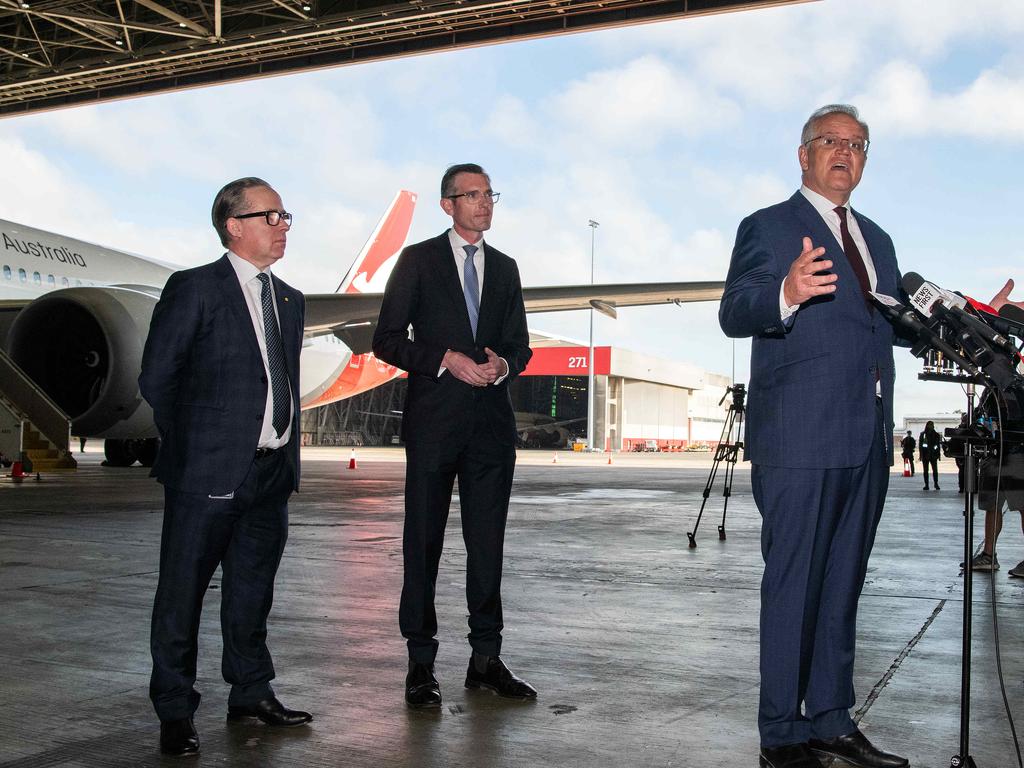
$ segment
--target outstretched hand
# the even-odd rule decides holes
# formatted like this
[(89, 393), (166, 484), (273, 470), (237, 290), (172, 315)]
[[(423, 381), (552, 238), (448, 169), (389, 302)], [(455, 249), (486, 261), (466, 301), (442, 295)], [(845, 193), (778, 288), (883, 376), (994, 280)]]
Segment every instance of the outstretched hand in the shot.
[(998, 311), (1001, 307), (1008, 304), (1024, 310), (1024, 301), (1013, 301), (1009, 300), (1009, 295), (1012, 291), (1015, 284), (1013, 279), (1008, 279), (1002, 289), (993, 297), (989, 303), (992, 307)]
[(815, 261), (825, 254), (824, 247), (814, 247), (810, 237), (803, 237), (803, 251), (792, 264), (783, 284), (783, 293), (787, 306), (798, 306), (816, 296), (833, 293), (836, 289), (837, 274), (816, 274), (832, 267), (833, 263), (829, 260)]

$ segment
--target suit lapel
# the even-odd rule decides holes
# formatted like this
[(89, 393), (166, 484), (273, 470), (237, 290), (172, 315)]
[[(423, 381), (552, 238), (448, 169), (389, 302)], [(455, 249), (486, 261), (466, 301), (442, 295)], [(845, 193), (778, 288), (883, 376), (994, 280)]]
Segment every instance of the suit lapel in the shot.
[(280, 322), (280, 328), (284, 353), (290, 376), (297, 383), (298, 362), (294, 356), (292, 340), (301, 335), (301, 331), (298, 327), (297, 307), (290, 291), (280, 279), (272, 275), (278, 315)]
[(219, 293), (225, 300), (228, 307), (235, 316), (238, 327), (242, 328), (241, 333), (247, 339), (252, 351), (258, 356), (262, 357), (252, 320), (251, 314), (236, 273), (226, 254), (217, 263), (216, 272), (222, 284)]
[(497, 302), (496, 295), (500, 281), (498, 270), (498, 260), (495, 255), (499, 251), (484, 243), (484, 265), (483, 282), (478, 325), (478, 335), (486, 320), (490, 320), (491, 309)]

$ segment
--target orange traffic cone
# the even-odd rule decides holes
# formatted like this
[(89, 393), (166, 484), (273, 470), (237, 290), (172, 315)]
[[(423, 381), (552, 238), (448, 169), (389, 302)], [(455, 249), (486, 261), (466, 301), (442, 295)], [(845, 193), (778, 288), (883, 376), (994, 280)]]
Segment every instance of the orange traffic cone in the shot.
[(355, 450), (352, 448), (348, 465), (348, 469), (353, 470), (357, 469), (357, 464)]
[(910, 466), (910, 460), (905, 458), (904, 462), (904, 466), (903, 477), (911, 477)]
[(610, 465), (612, 464), (612, 455), (610, 450), (608, 450), (608, 455), (607, 464)]

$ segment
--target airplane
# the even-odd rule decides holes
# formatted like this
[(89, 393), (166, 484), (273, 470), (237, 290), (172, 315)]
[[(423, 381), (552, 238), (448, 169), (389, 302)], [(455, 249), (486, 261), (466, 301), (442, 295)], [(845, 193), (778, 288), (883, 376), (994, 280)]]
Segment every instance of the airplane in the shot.
[[(179, 266), (0, 219), (0, 342), (6, 339), (6, 358), (20, 368), (71, 419), (71, 433), (82, 438), (104, 438), (107, 463), (117, 466), (152, 465), (159, 441), (150, 408), (137, 388), (141, 358), (151, 315), (165, 281)], [(299, 389), (302, 409), (320, 406), (364, 392), (402, 375), (403, 371), (374, 358), (370, 345), (387, 277), (407, 237), (418, 195), (400, 190), (333, 294), (306, 294), (305, 334), (300, 364)], [(618, 307), (717, 300), (722, 296), (722, 281), (526, 287), (523, 292), (527, 312), (563, 311), (593, 308), (614, 318)]]

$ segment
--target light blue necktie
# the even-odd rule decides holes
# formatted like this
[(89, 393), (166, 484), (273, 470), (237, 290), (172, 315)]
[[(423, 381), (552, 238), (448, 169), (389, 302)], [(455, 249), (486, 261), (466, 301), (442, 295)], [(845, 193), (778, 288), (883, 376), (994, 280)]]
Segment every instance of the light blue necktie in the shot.
[(479, 282), (474, 257), (478, 247), (474, 245), (462, 246), (467, 255), (464, 270), (464, 293), (472, 331), (474, 339), (476, 335), (479, 313)]
[(271, 375), (272, 411), (272, 423), (276, 434), (279, 438), (288, 427), (291, 408), (290, 391), (282, 340), (273, 306), (269, 276), (261, 271), (257, 276), (261, 284), (261, 301), (269, 370)]

